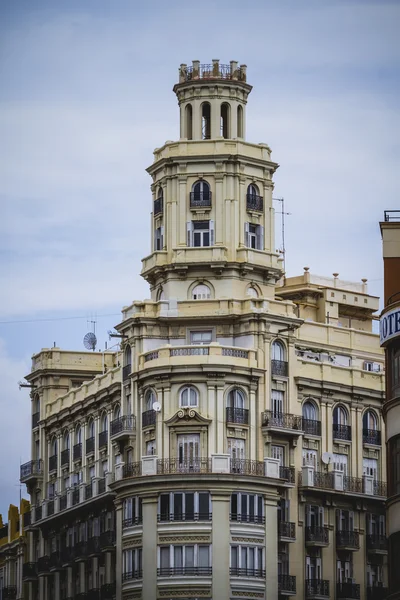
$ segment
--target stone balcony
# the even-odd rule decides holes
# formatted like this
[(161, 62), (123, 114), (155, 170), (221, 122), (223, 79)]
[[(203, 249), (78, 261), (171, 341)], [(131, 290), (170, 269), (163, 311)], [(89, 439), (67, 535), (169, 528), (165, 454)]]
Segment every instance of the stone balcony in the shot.
[(371, 476), (364, 475), (362, 478), (345, 476), (342, 471), (316, 471), (313, 466), (304, 466), (299, 473), (299, 478), (298, 483), (300, 488), (311, 488), (317, 490), (329, 491), (346, 494), (373, 497), (380, 500), (384, 500), (387, 495), (387, 487), (386, 482), (378, 481)]

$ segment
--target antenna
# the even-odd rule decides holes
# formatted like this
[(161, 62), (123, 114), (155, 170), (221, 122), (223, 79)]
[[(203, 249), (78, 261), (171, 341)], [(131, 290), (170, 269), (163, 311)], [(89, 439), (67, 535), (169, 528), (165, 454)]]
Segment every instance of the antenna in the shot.
[(334, 456), (332, 453), (328, 452), (324, 452), (321, 457), (322, 462), (328, 467), (331, 462), (333, 462), (334, 458)]
[(273, 198), (274, 201), (281, 202), (281, 211), (278, 211), (278, 214), (281, 214), (281, 226), (282, 242), (282, 246), (281, 250), (283, 257), (283, 269), (285, 274), (286, 272), (286, 263), (285, 240), (285, 215), (291, 215), (291, 213), (287, 212), (285, 212), (284, 207), (284, 199), (283, 197), (281, 198)]
[(84, 336), (83, 341), (84, 345), (87, 350), (91, 350), (94, 351), (96, 347), (97, 341), (96, 335), (92, 332), (89, 332)]
[(161, 410), (161, 404), (158, 402), (154, 402), (152, 406), (153, 410), (156, 412), (160, 412)]

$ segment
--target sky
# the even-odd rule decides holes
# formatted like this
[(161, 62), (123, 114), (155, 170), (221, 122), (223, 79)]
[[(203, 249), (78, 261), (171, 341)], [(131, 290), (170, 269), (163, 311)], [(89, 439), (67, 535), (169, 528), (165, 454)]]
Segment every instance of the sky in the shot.
[[(146, 282), (140, 277), (141, 259), (150, 252), (150, 178), (145, 170), (153, 161), (153, 149), (179, 137), (178, 101), (172, 91), (180, 63), (236, 60), (248, 66), (248, 81), (253, 87), (247, 107), (247, 141), (268, 143), (280, 167), (275, 176), (275, 197), (285, 197), (286, 267), (288, 276), (301, 273), (305, 265), (312, 273), (329, 276), (337, 271), (342, 279), (358, 281), (367, 277), (371, 294), (382, 295), (382, 265), (379, 223), (385, 209), (399, 209), (400, 95), (398, 24), (400, 20), (400, 2), (385, 0), (254, 0), (250, 4), (241, 1), (119, 0), (1, 0), (0, 5), (0, 281), (0, 513), (5, 514), (10, 502), (17, 503), (26, 486), (19, 486), (19, 464), (30, 460), (30, 390), (18, 390), (18, 383), (30, 370), (31, 354), (55, 343), (63, 349), (83, 349), (82, 339), (94, 319), (100, 348), (104, 349), (108, 330), (119, 322), (121, 307), (150, 296)], [(276, 247), (281, 245), (278, 219)]]

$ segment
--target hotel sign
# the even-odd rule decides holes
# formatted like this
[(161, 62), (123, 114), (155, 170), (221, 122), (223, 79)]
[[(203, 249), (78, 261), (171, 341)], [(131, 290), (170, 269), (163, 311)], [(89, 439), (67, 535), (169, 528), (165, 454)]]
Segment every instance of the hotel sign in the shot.
[(380, 319), (380, 342), (382, 346), (389, 340), (398, 336), (400, 337), (400, 306), (383, 314)]

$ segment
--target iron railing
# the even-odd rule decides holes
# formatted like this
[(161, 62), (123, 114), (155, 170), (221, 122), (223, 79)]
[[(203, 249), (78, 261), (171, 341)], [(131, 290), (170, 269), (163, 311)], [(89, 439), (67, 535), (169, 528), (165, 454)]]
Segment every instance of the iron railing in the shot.
[(276, 412), (276, 411), (267, 410), (262, 413), (262, 422), (263, 426), (280, 428), (285, 429), (300, 431), (302, 431), (303, 420), (301, 416), (293, 415), (294, 414)]
[(314, 487), (320, 488), (323, 489), (333, 489), (334, 485), (333, 484), (333, 473), (316, 471), (314, 473)]
[(48, 573), (50, 569), (50, 560), (49, 556), (46, 555), (39, 558), (38, 559), (37, 566), (37, 570), (38, 574)]
[(389, 594), (389, 590), (388, 588), (383, 586), (383, 584), (377, 584), (379, 585), (372, 586), (368, 586), (367, 589), (367, 600), (386, 600), (386, 599)]
[(102, 532), (100, 535), (100, 546), (102, 550), (112, 547), (115, 545), (115, 531), (113, 530), (109, 530)]
[(282, 537), (294, 540), (296, 536), (295, 535), (295, 523), (293, 522), (278, 521), (278, 531), (279, 537), (283, 538)]
[(126, 572), (122, 574), (122, 581), (125, 581), (133, 579), (141, 579), (142, 577), (142, 570), (136, 569), (138, 570), (134, 570)]
[(231, 458), (230, 463), (230, 472), (234, 474), (261, 476), (265, 476), (265, 467), (264, 462), (260, 461), (256, 461), (244, 459)]
[(72, 505), (74, 506), (78, 504), (79, 504), (80, 495), (79, 492), (79, 488), (77, 487), (73, 489), (72, 494)]
[(375, 533), (373, 534), (366, 534), (366, 542), (367, 550), (379, 550), (386, 551), (388, 547), (388, 542), (386, 536)]
[(31, 525), (31, 511), (30, 511), (23, 513), (23, 526), (25, 527), (29, 527), (27, 526)]
[(2, 594), (1, 596), (3, 600), (15, 600), (17, 597), (17, 587), (15, 586), (7, 586), (2, 589)]
[(336, 439), (351, 441), (352, 437), (351, 432), (351, 426), (347, 425), (335, 424), (333, 424), (333, 438)]
[(233, 576), (246, 577), (265, 578), (265, 570), (261, 569), (250, 568), (246, 568), (230, 567), (230, 575)]
[(140, 461), (138, 462), (128, 463), (123, 466), (123, 478), (134, 477), (140, 476), (141, 474), (141, 463)]
[(278, 592), (285, 592), (296, 593), (296, 577), (294, 576), (286, 575), (282, 574), (278, 574)]
[(158, 522), (184, 521), (210, 521), (212, 518), (212, 513), (206, 512), (208, 513), (199, 513), (191, 512), (186, 510), (185, 512), (177, 513), (178, 512), (168, 513), (164, 512), (158, 514)]
[(91, 482), (85, 485), (85, 500), (91, 499), (93, 495), (93, 491), (92, 482)]
[(74, 461), (78, 460), (82, 458), (82, 444), (80, 443), (73, 445), (73, 459)]
[(48, 517), (54, 515), (54, 500), (49, 500), (47, 504), (47, 515)]
[(49, 471), (52, 471), (57, 470), (57, 455), (53, 455), (49, 457)]
[(100, 599), (103, 600), (113, 600), (116, 594), (116, 584), (114, 581), (113, 583), (109, 583), (105, 584), (102, 585), (100, 591)]
[(305, 582), (305, 595), (307, 599), (314, 596), (320, 596), (330, 598), (329, 589), (329, 580), (311, 579), (307, 579)]
[(256, 211), (263, 212), (264, 207), (263, 204), (263, 197), (258, 195), (246, 193), (246, 206), (247, 210), (251, 210)]
[(60, 496), (59, 501), (59, 505), (60, 511), (63, 510), (65, 510), (67, 507), (67, 494), (64, 494)]
[(49, 564), (51, 569), (57, 569), (61, 568), (62, 564), (61, 556), (60, 552), (56, 551), (50, 554)]
[(265, 522), (265, 516), (263, 515), (259, 515), (243, 513), (237, 512), (239, 513), (230, 513), (230, 520), (233, 522), (247, 523), (264, 524)]
[(117, 435), (123, 432), (133, 432), (136, 428), (136, 417), (133, 415), (125, 415), (127, 416), (122, 416), (112, 421), (111, 420), (110, 429), (111, 436)]
[(386, 482), (375, 480), (373, 483), (374, 488), (373, 491), (375, 496), (378, 496), (387, 497), (387, 486)]
[(156, 424), (156, 411), (152, 409), (145, 411), (142, 414), (142, 427), (152, 426)]
[(340, 530), (336, 532), (336, 546), (339, 548), (350, 548), (357, 549), (360, 547), (359, 534), (358, 532), (345, 530)]
[(128, 379), (130, 374), (131, 374), (132, 365), (130, 364), (128, 364), (124, 366), (122, 370), (122, 380), (124, 381)]
[(36, 505), (35, 508), (35, 521), (41, 520), (42, 518), (42, 505)]
[(99, 536), (93, 536), (88, 539), (87, 544), (87, 552), (88, 556), (92, 556), (100, 553), (101, 551), (100, 538)]
[(108, 431), (103, 431), (98, 434), (99, 448), (101, 448), (107, 446), (108, 440)]
[(305, 434), (313, 435), (317, 436), (321, 436), (321, 421), (303, 418), (302, 421), (302, 428)]
[(43, 474), (43, 464), (41, 459), (30, 461), (20, 466), (20, 478), (21, 480), (29, 478), (34, 476), (38, 476)]
[(347, 582), (337, 583), (336, 588), (336, 598), (339, 599), (346, 599), (346, 600), (350, 599), (359, 600), (360, 598), (360, 585), (358, 584)]
[(363, 428), (363, 443), (366, 444), (377, 445), (381, 446), (381, 431), (372, 429), (367, 429)]
[(38, 426), (40, 418), (40, 413), (38, 412), (34, 413), (33, 412), (32, 419), (32, 429), (36, 428)]
[(69, 449), (63, 449), (61, 453), (61, 466), (69, 465), (70, 451)]
[(272, 375), (284, 376), (287, 377), (288, 375), (288, 364), (286, 361), (276, 360), (271, 360), (271, 371)]
[[(236, 79), (239, 81), (246, 81), (246, 71), (238, 67), (232, 72), (230, 65), (222, 64), (201, 64), (197, 67), (187, 66), (184, 75), (184, 81), (189, 81), (201, 79), (228, 79), (226, 80)], [(180, 75), (183, 75), (182, 71)]]
[(400, 221), (400, 210), (385, 210), (384, 213), (384, 218), (385, 222), (396, 221)]
[(205, 567), (185, 566), (180, 567), (162, 567), (157, 569), (157, 575), (166, 577), (173, 576), (211, 576), (212, 572), (212, 567)]
[(86, 439), (86, 454), (90, 454), (90, 453), (94, 452), (95, 448), (95, 437), (90, 437)]
[(281, 479), (283, 479), (289, 483), (294, 484), (295, 484), (295, 469), (294, 467), (284, 466), (280, 466), (279, 469), (279, 475)]
[(137, 525), (142, 524), (142, 516), (137, 516), (139, 517), (133, 517), (126, 519), (124, 519), (122, 523), (122, 527), (123, 529)]
[(171, 458), (167, 459), (157, 459), (157, 474), (163, 475), (168, 474), (182, 473), (186, 474), (207, 473), (211, 473), (212, 471), (211, 459), (207, 458), (196, 458), (184, 460), (180, 460), (179, 458)]
[(319, 526), (305, 526), (305, 541), (310, 543), (325, 545), (329, 543), (329, 530), (327, 527)]
[(232, 407), (226, 407), (226, 423), (246, 424), (246, 426), (249, 422), (249, 411), (248, 409)]
[(98, 480), (98, 494), (104, 493), (106, 490), (106, 483), (105, 478), (102, 478)]
[(355, 493), (363, 493), (363, 482), (362, 478), (352, 477), (348, 476), (344, 476), (343, 479), (343, 487), (344, 491)]
[(24, 563), (22, 566), (22, 578), (25, 579), (33, 579), (37, 577), (37, 563), (33, 562), (27, 562), (29, 563)]
[(162, 213), (163, 211), (163, 199), (164, 198), (160, 197), (154, 200), (154, 216), (155, 216)]
[(210, 207), (211, 205), (212, 195), (211, 191), (204, 191), (202, 192), (190, 192), (190, 207)]

